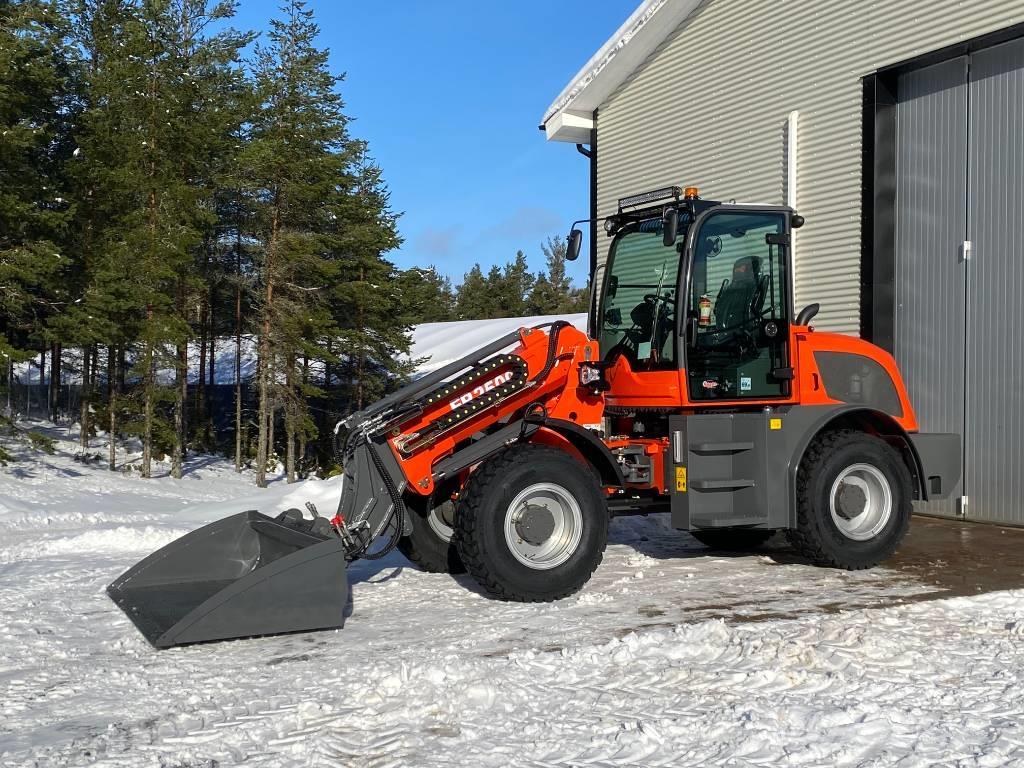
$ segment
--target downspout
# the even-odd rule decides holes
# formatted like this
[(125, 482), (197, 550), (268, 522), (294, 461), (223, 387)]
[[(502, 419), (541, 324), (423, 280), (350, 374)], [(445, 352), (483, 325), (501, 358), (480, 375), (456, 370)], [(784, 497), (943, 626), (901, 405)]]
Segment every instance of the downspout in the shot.
[(590, 137), (589, 148), (580, 143), (576, 144), (577, 151), (589, 160), (589, 216), (590, 220), (589, 247), (589, 266), (590, 298), (588, 316), (588, 333), (594, 339), (597, 327), (595, 318), (597, 289), (596, 278), (598, 254), (597, 190), (597, 110), (593, 114), (593, 126), (590, 130)]

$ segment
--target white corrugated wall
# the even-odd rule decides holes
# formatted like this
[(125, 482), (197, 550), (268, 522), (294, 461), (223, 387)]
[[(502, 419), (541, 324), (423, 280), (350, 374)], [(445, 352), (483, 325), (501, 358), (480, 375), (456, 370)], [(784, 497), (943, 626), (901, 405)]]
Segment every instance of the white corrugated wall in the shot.
[[(785, 202), (787, 113), (799, 109), (798, 208), (808, 221), (798, 235), (796, 292), (797, 308), (814, 300), (823, 304), (816, 326), (851, 333), (859, 331), (862, 77), (882, 67), (964, 40), (1024, 21), (1024, 1), (976, 0), (971, 2), (894, 0), (868, 3), (851, 0), (709, 0), (699, 7), (598, 110), (598, 215), (614, 214), (617, 198), (670, 184), (699, 186), (704, 198), (780, 204)], [(605, 258), (609, 241), (601, 236), (599, 258)]]

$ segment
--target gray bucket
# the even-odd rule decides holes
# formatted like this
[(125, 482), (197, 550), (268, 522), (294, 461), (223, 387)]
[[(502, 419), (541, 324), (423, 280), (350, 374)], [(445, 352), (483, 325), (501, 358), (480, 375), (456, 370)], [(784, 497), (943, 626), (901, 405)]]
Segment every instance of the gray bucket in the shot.
[(218, 640), (342, 627), (349, 600), (345, 552), (340, 537), (324, 534), (286, 515), (274, 518), (249, 510), (199, 528), (149, 555), (114, 581), (106, 590), (151, 644), (159, 648)]

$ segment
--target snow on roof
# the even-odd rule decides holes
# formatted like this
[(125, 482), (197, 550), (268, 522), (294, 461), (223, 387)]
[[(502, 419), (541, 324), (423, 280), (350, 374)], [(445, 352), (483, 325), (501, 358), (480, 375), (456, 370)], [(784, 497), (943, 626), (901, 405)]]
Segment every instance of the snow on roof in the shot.
[(700, 4), (701, 0), (643, 0), (631, 15), (587, 62), (566, 86), (545, 112), (541, 124), (545, 129), (549, 140), (590, 143), (589, 131), (593, 126), (592, 113), (679, 25)]
[(410, 356), (414, 360), (424, 360), (417, 367), (417, 373), (427, 373), (454, 361), (472, 351), (518, 329), (561, 320), (568, 321), (586, 333), (587, 319), (586, 313), (564, 315), (523, 317), (429, 323), (415, 326), (412, 331), (412, 344)]

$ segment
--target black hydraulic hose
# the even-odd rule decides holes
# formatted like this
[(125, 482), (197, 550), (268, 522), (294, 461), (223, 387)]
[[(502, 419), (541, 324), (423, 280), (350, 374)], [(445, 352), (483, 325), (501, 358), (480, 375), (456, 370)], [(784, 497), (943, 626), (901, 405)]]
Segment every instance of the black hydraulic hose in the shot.
[(550, 373), (555, 364), (559, 333), (565, 328), (571, 326), (571, 323), (564, 321), (557, 321), (551, 324), (546, 362), (544, 368), (530, 381), (535, 383), (544, 380)]
[[(379, 559), (390, 553), (397, 545), (403, 531), (406, 512), (404, 501), (400, 492), (376, 451), (375, 447), (369, 440), (367, 447), (375, 467), (381, 476), (392, 502), (392, 509), (385, 523), (379, 530), (381, 534), (388, 527), (393, 525), (394, 531), (387, 545), (379, 551), (372, 554), (362, 553), (361, 558), (369, 560)], [(372, 543), (372, 539), (367, 543), (367, 547)]]

